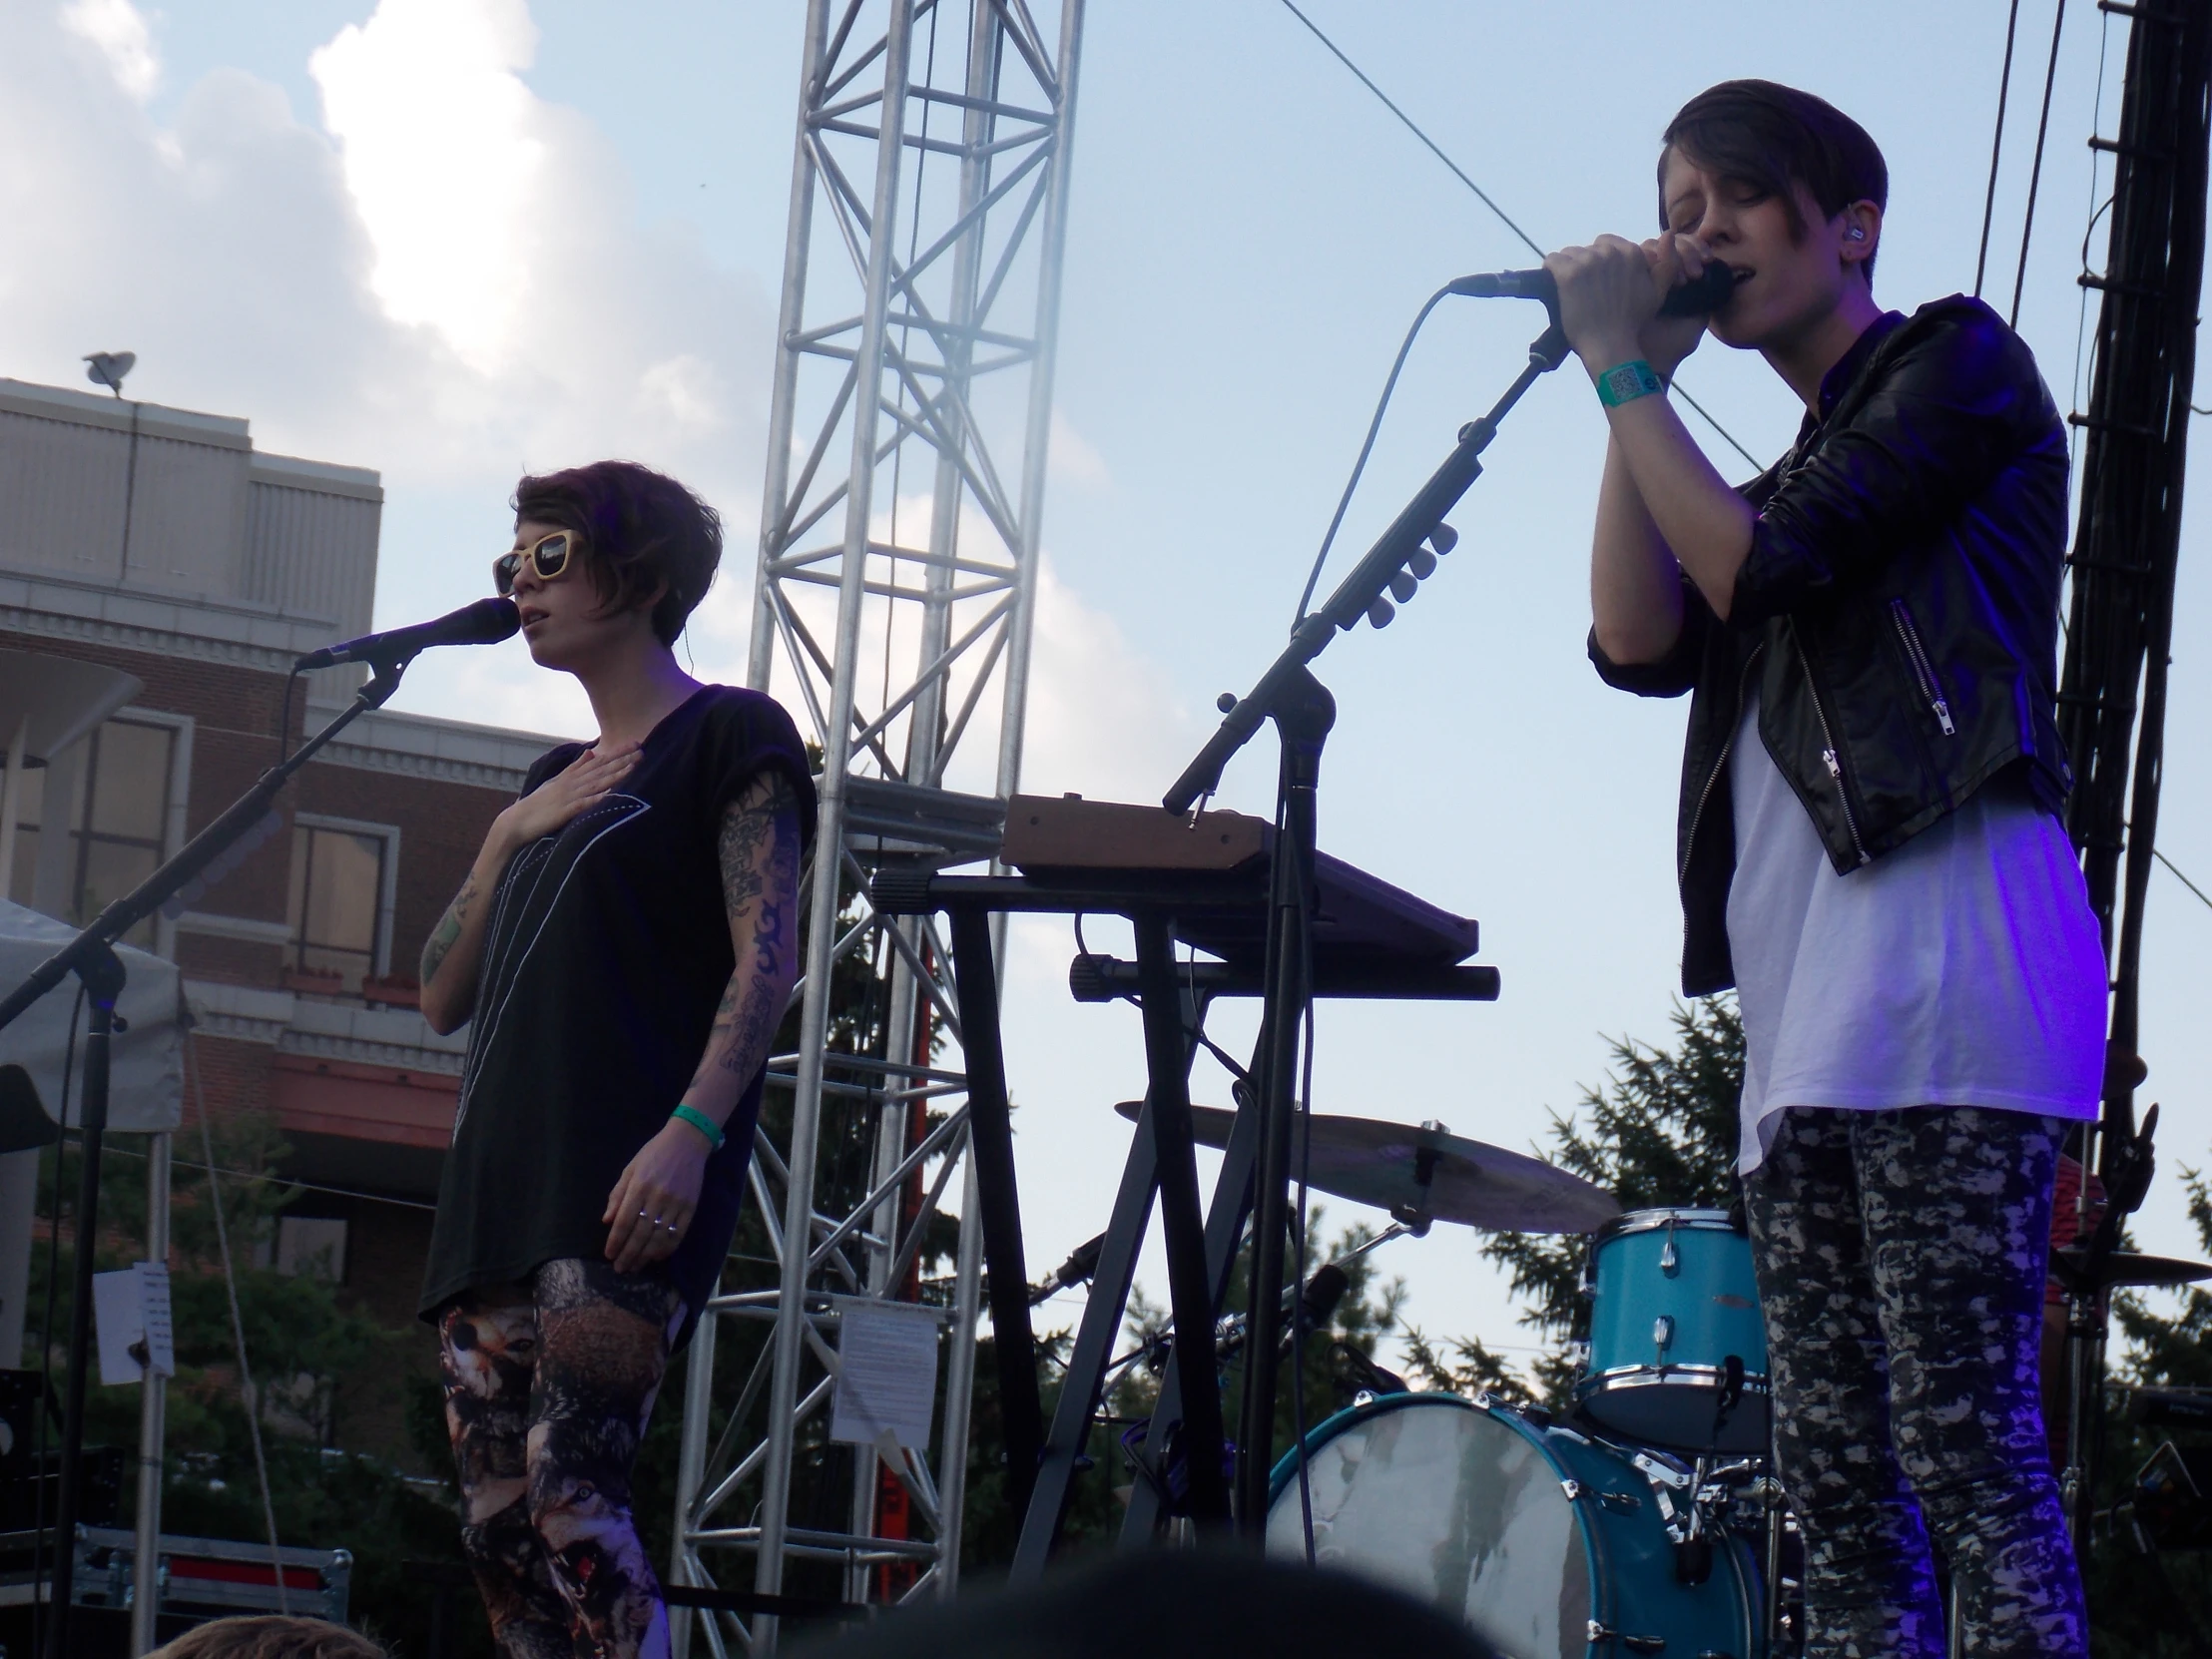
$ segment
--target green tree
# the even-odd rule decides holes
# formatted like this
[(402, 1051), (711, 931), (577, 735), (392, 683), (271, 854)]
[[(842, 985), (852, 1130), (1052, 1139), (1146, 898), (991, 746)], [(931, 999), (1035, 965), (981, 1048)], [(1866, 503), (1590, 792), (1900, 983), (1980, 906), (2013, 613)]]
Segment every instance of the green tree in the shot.
[[(410, 1653), (425, 1650), (433, 1591), (408, 1564), (421, 1558), (458, 1560), (458, 1518), (442, 1496), (382, 1460), (338, 1450), (350, 1416), (385, 1404), (401, 1374), (401, 1334), (381, 1327), (343, 1304), (338, 1288), (316, 1277), (283, 1275), (253, 1266), (254, 1248), (298, 1193), (275, 1173), (287, 1150), (268, 1118), (245, 1115), (210, 1126), (247, 1343), (278, 1536), (284, 1544), (347, 1548), (354, 1556), (350, 1595), (354, 1622)], [(172, 1182), (173, 1298), (178, 1370), (168, 1391), (162, 1525), (167, 1534), (261, 1541), (267, 1532), (208, 1180), (196, 1129), (178, 1135)], [(77, 1149), (66, 1143), (47, 1152), (41, 1193), (62, 1193), (60, 1238), (37, 1242), (26, 1336), (27, 1360), (44, 1354), (58, 1391), (65, 1388)], [(103, 1160), (95, 1269), (118, 1269), (145, 1255), (146, 1149), (139, 1137), (117, 1135)], [(93, 1380), (87, 1389), (87, 1445), (137, 1446), (141, 1390), (138, 1384), (105, 1386)], [(119, 1524), (135, 1525), (136, 1482), (126, 1479)], [(454, 1654), (490, 1653), (487, 1642), (449, 1647)], [(49, 1424), (48, 1443), (59, 1443), (59, 1424)], [(51, 1317), (45, 1291), (53, 1274)]]
[[(2099, 1509), (2120, 1511), (2097, 1529), (2097, 1541), (2083, 1567), (2092, 1616), (2092, 1646), (2099, 1659), (2174, 1659), (2203, 1654), (2212, 1624), (2212, 1565), (2203, 1544), (2146, 1554), (2127, 1513), (2137, 1473), (2168, 1438), (2203, 1457), (2212, 1456), (2212, 1430), (2148, 1428), (2131, 1421), (2114, 1396), (2099, 1485)], [(2191, 1289), (2171, 1314), (2157, 1314), (2140, 1295), (2116, 1296), (2113, 1319), (2126, 1347), (2116, 1371), (2123, 1383), (2212, 1390), (2212, 1293)], [(2181, 1171), (2202, 1253), (2212, 1258), (2212, 1186), (2201, 1171), (2185, 1167)], [(2199, 1540), (2212, 1533), (2212, 1490), (2197, 1507)]]

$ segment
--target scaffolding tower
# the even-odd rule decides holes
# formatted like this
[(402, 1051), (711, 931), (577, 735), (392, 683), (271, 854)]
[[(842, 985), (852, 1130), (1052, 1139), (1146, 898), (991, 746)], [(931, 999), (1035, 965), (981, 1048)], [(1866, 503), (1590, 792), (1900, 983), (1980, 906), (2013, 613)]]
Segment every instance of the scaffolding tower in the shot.
[[(810, 0), (806, 26), (748, 680), (789, 703), (821, 748), (820, 829), (809, 887), (797, 1050), (771, 1059), (769, 1088), (791, 1091), (789, 1146), (759, 1136), (751, 1181), (778, 1270), (778, 1285), (714, 1297), (688, 1357), (671, 1583), (714, 1611), (673, 1606), (675, 1649), (773, 1651), (790, 1561), (837, 1562), (845, 1601), (952, 1594), (957, 1578), (982, 1254), (963, 1070), (938, 1048), (958, 1042), (957, 1004), (939, 969), (949, 959), (928, 918), (879, 921), (867, 910), (865, 872), (884, 854), (942, 864), (991, 856), (1020, 771), (1083, 0), (1063, 0), (1051, 34), (1016, 0)], [(942, 1326), (935, 1447), (854, 1446), (849, 1513), (842, 1529), (793, 1521), (794, 1455), (820, 1441), (835, 1386), (840, 1327), (857, 1312), (892, 1303)], [(823, 1203), (825, 1100), (864, 1115), (868, 1177), (858, 1201)], [(869, 962), (886, 994), (873, 1054), (837, 1037), (831, 996), (839, 968)], [(717, 1326), (735, 1318), (771, 1328), (713, 1445)], [(953, 1282), (919, 1313), (917, 1270), (925, 1237), (956, 1172), (964, 1177)], [(735, 1550), (755, 1557), (751, 1594), (718, 1593), (715, 1566)]]

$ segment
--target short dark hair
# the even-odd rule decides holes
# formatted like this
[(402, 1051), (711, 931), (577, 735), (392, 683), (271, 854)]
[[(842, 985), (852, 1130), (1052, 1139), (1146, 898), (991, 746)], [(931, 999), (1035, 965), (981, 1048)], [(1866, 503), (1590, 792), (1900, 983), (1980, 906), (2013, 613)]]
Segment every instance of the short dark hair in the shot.
[(724, 547), (719, 513), (674, 478), (634, 462), (606, 460), (542, 475), (525, 475), (512, 498), (517, 520), (553, 524), (580, 534), (586, 543), (584, 565), (604, 603), (618, 611), (634, 607), (665, 582), (665, 590), (654, 603), (650, 620), (661, 643), (672, 646), (715, 578)]
[[(1793, 237), (1802, 238), (1806, 230), (1793, 187), (1801, 184), (1831, 220), (1857, 201), (1868, 200), (1887, 208), (1888, 168), (1878, 145), (1861, 126), (1825, 100), (1804, 91), (1763, 80), (1741, 78), (1708, 88), (1685, 104), (1665, 130), (1658, 168), (1661, 229), (1666, 230), (1665, 176), (1667, 153), (1679, 149), (1693, 164), (1783, 201)], [(1862, 266), (1871, 281), (1875, 261), (1871, 255)]]

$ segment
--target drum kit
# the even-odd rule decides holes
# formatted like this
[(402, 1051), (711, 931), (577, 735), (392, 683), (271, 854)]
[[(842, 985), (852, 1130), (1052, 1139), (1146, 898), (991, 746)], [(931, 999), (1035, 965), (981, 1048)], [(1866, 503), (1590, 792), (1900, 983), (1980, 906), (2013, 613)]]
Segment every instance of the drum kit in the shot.
[[(1494, 1229), (1588, 1235), (1588, 1340), (1567, 1416), (1483, 1394), (1362, 1392), (1276, 1465), (1266, 1529), (1269, 1552), (1365, 1575), (1445, 1608), (1509, 1659), (1656, 1653), (1698, 1659), (1783, 1659), (1802, 1640), (1801, 1541), (1771, 1465), (1767, 1351), (1749, 1240), (1740, 1212), (1702, 1209), (1621, 1210), (1603, 1190), (1540, 1160), (1450, 1134), (1443, 1126), (1313, 1115), (1304, 1134), (1311, 1187), (1389, 1212), (1392, 1237), (1442, 1221)], [(2131, 1259), (2106, 1272), (2173, 1283), (2212, 1276), (2212, 1266)], [(1196, 1140), (1224, 1146), (1233, 1113), (1194, 1107)]]

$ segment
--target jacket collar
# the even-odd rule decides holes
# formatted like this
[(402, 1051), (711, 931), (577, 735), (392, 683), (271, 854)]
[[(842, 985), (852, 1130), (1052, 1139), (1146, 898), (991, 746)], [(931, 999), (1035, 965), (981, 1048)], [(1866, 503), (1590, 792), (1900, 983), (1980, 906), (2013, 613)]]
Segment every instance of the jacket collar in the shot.
[(1880, 315), (1867, 327), (1847, 351), (1824, 375), (1820, 388), (1818, 417), (1808, 411), (1801, 426), (1800, 443), (1810, 436), (1833, 412), (1837, 404), (1863, 371), (1883, 340), (1907, 320), (1903, 313), (1891, 309)]

